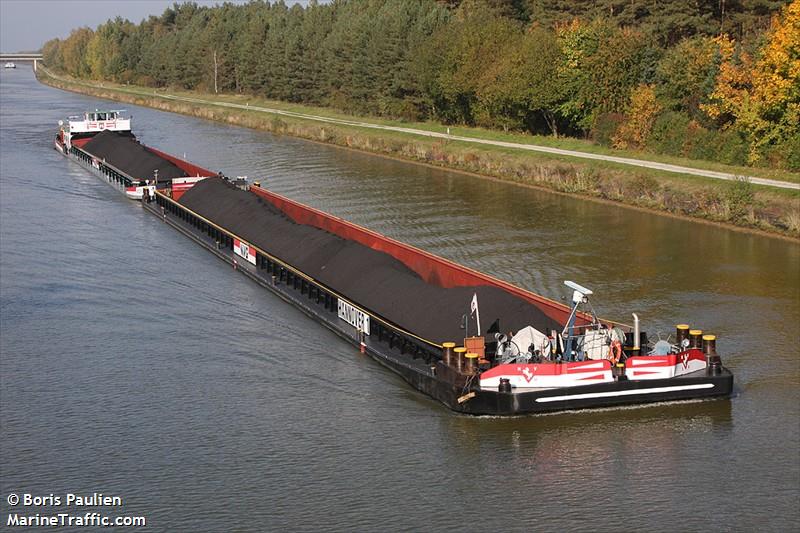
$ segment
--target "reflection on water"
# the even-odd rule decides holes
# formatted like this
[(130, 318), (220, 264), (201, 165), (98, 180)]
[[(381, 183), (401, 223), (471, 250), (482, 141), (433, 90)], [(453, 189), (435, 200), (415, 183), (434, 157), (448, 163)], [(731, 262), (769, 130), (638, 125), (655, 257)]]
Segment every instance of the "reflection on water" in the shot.
[(627, 321), (635, 310), (651, 334), (672, 332), (676, 323), (686, 322), (719, 335), (718, 348), (737, 379), (734, 399), (507, 419), (459, 417), (418, 392), (294, 309), (260, 289), (51, 149), (56, 120), (84, 109), (116, 105), (39, 86), (26, 69), (0, 74), (0, 318), (0, 452), (4, 489), (34, 493), (97, 491), (123, 496), (127, 514), (144, 514), (152, 530), (438, 530), (451, 528), (514, 530), (797, 530), (800, 524), (795, 505), (800, 497), (800, 370), (797, 345), (800, 334), (800, 245), (532, 190), (131, 106), (136, 131), (143, 141), (230, 175), (248, 175), (280, 193), (555, 298), (569, 296), (561, 283), (568, 278), (594, 289), (599, 314)]
[[(676, 443), (664, 438), (665, 434), (675, 435), (688, 432), (730, 432), (732, 426), (731, 401), (708, 401), (674, 402), (644, 406), (633, 406), (609, 409), (596, 409), (577, 412), (558, 413), (532, 417), (518, 417), (512, 418), (455, 416), (446, 420), (445, 428), (454, 435), (454, 441), (468, 454), (484, 457), (489, 449), (505, 449), (511, 447), (521, 461), (535, 464), (538, 453), (575, 457), (577, 452), (592, 454), (595, 450), (603, 450), (603, 457), (612, 449), (632, 450), (648, 447), (669, 453)], [(492, 427), (492, 434), (487, 438), (485, 427)], [(569, 435), (570, 439), (561, 439), (565, 435)]]

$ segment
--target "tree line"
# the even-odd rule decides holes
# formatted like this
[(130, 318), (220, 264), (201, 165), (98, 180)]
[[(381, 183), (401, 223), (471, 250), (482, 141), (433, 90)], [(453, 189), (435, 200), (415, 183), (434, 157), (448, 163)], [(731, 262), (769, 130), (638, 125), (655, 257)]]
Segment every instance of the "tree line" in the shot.
[(431, 120), (530, 133), (588, 137), (601, 144), (724, 162), (800, 170), (800, 0), (676, 0), (669, 2), (646, 0), (341, 0), (304, 6), (255, 0), (247, 4), (204, 7), (191, 3), (178, 4), (137, 24), (117, 17), (95, 28), (76, 28), (68, 38), (48, 41), (42, 49), (47, 66), (76, 77), (148, 86), (258, 95), (266, 98), (333, 107), (346, 112), (412, 120)]

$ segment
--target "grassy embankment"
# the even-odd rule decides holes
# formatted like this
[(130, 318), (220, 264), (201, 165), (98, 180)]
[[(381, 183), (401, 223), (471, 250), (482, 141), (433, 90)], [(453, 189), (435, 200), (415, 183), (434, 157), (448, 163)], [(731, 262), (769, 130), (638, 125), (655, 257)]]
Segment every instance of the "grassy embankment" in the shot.
[[(88, 82), (52, 75), (40, 68), (38, 74), (40, 81), (59, 88), (96, 96), (302, 138), (477, 174), (502, 180), (590, 198), (616, 202), (644, 209), (704, 220), (796, 239), (800, 238), (800, 192), (757, 186), (747, 182), (722, 182), (714, 179), (628, 166), (612, 162), (592, 161), (495, 146), (488, 146), (444, 139), (430, 139), (406, 133), (327, 123), (248, 110), (170, 99), (170, 95), (277, 109), (352, 121), (366, 120), (327, 109), (266, 100), (240, 95), (217, 95), (175, 90), (166, 91), (134, 86), (122, 86), (104, 82)], [(454, 135), (550, 146), (595, 153), (643, 159), (642, 153), (615, 151), (580, 140), (510, 134), (477, 128), (451, 127), (450, 132)], [(648, 154), (649, 160), (717, 171), (800, 183), (800, 175), (783, 171), (736, 167), (719, 164)], [(369, 122), (431, 131), (444, 132), (444, 125), (429, 123), (406, 123), (370, 118)]]

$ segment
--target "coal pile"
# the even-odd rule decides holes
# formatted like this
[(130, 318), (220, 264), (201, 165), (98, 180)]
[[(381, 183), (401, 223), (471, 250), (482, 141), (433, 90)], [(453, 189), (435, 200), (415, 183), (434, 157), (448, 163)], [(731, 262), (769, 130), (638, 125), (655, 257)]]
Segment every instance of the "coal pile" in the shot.
[(158, 183), (170, 182), (173, 178), (188, 176), (186, 172), (171, 162), (152, 152), (142, 145), (132, 137), (112, 131), (105, 130), (97, 134), (82, 147), (83, 150), (134, 178), (143, 179), (153, 179), (155, 170), (158, 170)]
[[(426, 283), (414, 272), (392, 256), (311, 226), (296, 223), (270, 203), (249, 192), (243, 191), (218, 178), (209, 178), (198, 183), (181, 197), (181, 204), (309, 275), (363, 307), (410, 332), (434, 342), (459, 341), (464, 338), (464, 330), (460, 329), (463, 314), (468, 313), (473, 294), (477, 293), (483, 329), (499, 318), (504, 332), (515, 331), (530, 325), (541, 331), (560, 328), (559, 324), (548, 317), (536, 306), (499, 288), (488, 286), (444, 288)], [(475, 333), (475, 321), (470, 319), (471, 334)]]

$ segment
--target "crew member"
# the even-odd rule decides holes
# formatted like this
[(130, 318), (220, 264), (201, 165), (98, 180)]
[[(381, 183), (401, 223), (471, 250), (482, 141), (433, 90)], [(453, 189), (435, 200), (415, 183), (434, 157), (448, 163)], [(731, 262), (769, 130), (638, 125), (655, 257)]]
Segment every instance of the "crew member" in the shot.
[(623, 354), (622, 341), (619, 337), (618, 333), (613, 326), (613, 324), (609, 324), (608, 329), (609, 340), (610, 342), (608, 358), (611, 362), (613, 366), (620, 362)]

